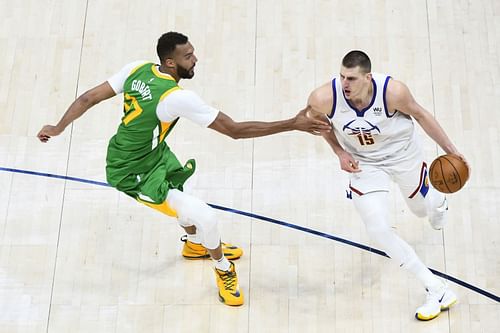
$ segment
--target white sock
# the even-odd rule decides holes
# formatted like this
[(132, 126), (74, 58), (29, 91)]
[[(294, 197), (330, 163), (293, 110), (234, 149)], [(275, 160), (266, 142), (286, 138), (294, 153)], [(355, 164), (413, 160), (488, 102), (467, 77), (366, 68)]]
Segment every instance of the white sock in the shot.
[(411, 262), (402, 266), (414, 274), (423, 284), (427, 289), (431, 291), (435, 291), (441, 289), (444, 285), (442, 281), (435, 275), (417, 258)]
[(217, 260), (213, 259), (213, 260), (215, 264), (215, 268), (222, 271), (228, 271), (230, 268), (230, 263), (228, 259), (223, 255), (221, 259)]
[(201, 244), (201, 241), (200, 241), (197, 233), (193, 234), (187, 234), (187, 238), (191, 243), (200, 244)]

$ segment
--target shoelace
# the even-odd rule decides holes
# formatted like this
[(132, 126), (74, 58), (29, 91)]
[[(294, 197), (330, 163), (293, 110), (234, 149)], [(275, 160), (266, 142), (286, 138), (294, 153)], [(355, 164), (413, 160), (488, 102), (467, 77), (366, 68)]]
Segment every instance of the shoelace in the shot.
[(234, 272), (228, 271), (221, 274), (219, 274), (220, 278), (222, 279), (224, 284), (224, 288), (227, 290), (230, 290), (234, 288), (236, 283), (236, 273)]

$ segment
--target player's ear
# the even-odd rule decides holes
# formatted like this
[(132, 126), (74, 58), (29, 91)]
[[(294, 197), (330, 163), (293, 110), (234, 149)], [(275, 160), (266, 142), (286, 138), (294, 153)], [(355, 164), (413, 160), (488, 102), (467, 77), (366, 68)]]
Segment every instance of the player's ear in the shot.
[(175, 68), (175, 61), (171, 58), (166, 58), (165, 60), (165, 64), (167, 68)]

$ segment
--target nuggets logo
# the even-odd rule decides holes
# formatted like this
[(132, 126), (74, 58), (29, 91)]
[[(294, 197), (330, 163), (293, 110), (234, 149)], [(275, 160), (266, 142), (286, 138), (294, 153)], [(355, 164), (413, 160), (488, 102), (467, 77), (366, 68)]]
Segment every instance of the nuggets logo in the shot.
[(365, 120), (354, 119), (343, 126), (343, 131), (348, 135), (357, 137), (359, 141), (360, 145), (364, 146), (365, 145), (371, 145), (375, 143), (375, 140), (372, 133), (376, 132), (381, 133), (380, 129), (376, 126)]

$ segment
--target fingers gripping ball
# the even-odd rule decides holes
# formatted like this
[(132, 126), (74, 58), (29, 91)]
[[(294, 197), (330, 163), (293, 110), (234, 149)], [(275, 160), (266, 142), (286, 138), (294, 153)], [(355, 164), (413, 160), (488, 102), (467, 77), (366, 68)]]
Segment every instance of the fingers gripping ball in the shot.
[(458, 156), (451, 154), (446, 154), (436, 158), (431, 164), (429, 172), (429, 177), (432, 184), (437, 190), (443, 193), (453, 193), (459, 191), (465, 184), (469, 177), (469, 171), (467, 165)]

